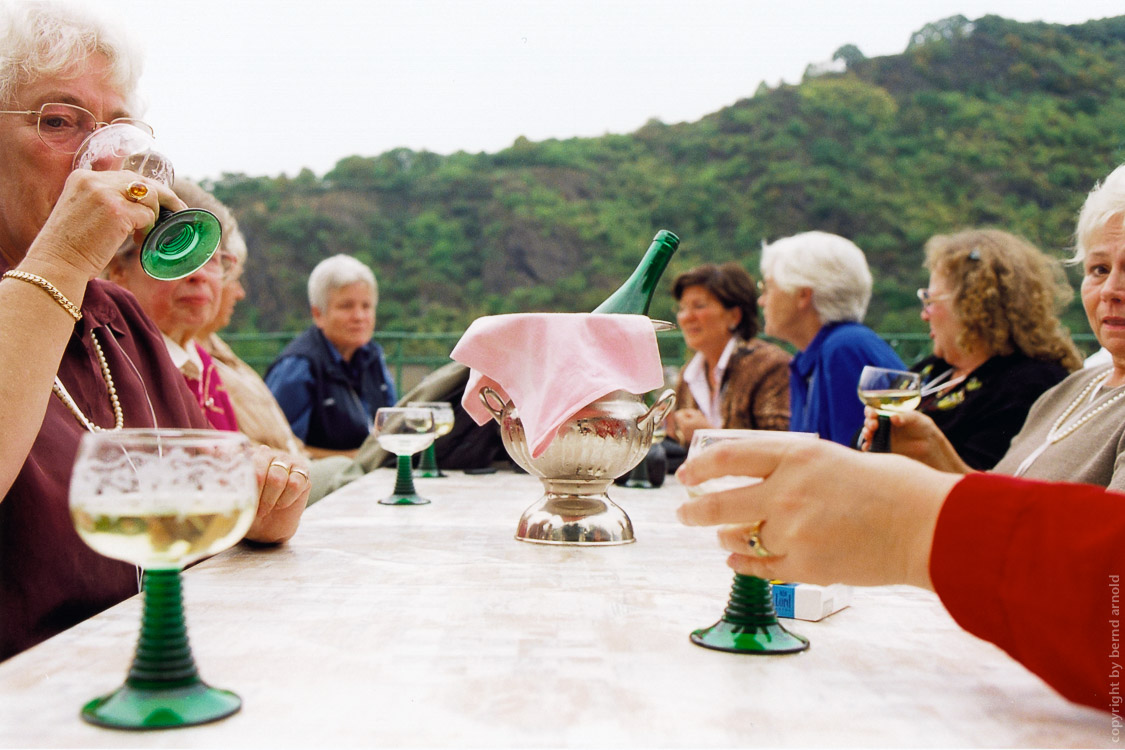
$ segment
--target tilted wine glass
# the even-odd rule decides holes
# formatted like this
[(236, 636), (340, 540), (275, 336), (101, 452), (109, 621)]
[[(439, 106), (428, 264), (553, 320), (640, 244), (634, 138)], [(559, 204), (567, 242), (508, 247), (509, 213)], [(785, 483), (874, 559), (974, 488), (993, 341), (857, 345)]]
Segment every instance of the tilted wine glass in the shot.
[[(790, 632), (780, 624), (773, 602), (772, 582), (762, 578), (736, 573), (727, 606), (720, 620), (710, 627), (693, 631), (690, 636), (691, 642), (707, 648), (737, 653), (776, 654), (795, 653), (806, 649), (810, 646), (807, 638)], [(694, 432), (688, 453), (689, 458), (721, 441), (749, 439), (758, 434), (816, 437), (807, 433), (781, 433), (764, 431), (731, 429), (702, 429)], [(747, 486), (761, 482), (760, 478), (741, 475), (725, 475), (686, 488), (691, 497)]]
[[(176, 212), (161, 206), (154, 226), (145, 237), (140, 254), (141, 267), (152, 277), (164, 280), (174, 280), (188, 276), (206, 264), (218, 248), (221, 238), (221, 226), (214, 214), (203, 209), (193, 208)], [(129, 170), (172, 188), (174, 181), (172, 162), (156, 150), (155, 139), (147, 132), (129, 123), (116, 123), (97, 129), (82, 143), (74, 157), (73, 168), (100, 171)]]
[(409, 401), (406, 406), (412, 408), (429, 408), (433, 413), (435, 432), (435, 441), (424, 449), (415, 472), (416, 476), (424, 478), (442, 478), (446, 477), (437, 464), (435, 448), (436, 439), (448, 434), (454, 427), (455, 419), (452, 405), (448, 402), (416, 401)]
[(144, 605), (142, 625), (135, 656), (124, 685), (110, 694), (92, 700), (82, 710), (83, 719), (102, 726), (137, 729), (173, 727), (207, 723), (239, 711), (241, 699), (232, 692), (212, 688), (201, 680), (188, 642), (181, 589), (181, 568), (229, 547), (241, 539), (252, 524), (257, 508), (258, 489), (249, 441), (240, 433), (197, 430), (124, 429), (83, 435), (70, 483), (70, 513), (76, 530), (85, 543), (100, 554), (140, 566), (144, 571)]
[(394, 407), (384, 407), (377, 410), (373, 429), (379, 444), (383, 449), (397, 456), (396, 481), (391, 495), (378, 501), (382, 504), (397, 505), (416, 505), (427, 504), (431, 501), (418, 495), (414, 487), (411, 456), (432, 444), (435, 436), (435, 426), (433, 412), (428, 408)]
[(913, 372), (867, 365), (863, 369), (856, 387), (860, 401), (878, 412), (878, 427), (871, 438), (870, 452), (888, 452), (890, 439), (890, 416), (896, 413), (912, 411), (919, 405), (921, 398), (921, 380), (919, 374)]

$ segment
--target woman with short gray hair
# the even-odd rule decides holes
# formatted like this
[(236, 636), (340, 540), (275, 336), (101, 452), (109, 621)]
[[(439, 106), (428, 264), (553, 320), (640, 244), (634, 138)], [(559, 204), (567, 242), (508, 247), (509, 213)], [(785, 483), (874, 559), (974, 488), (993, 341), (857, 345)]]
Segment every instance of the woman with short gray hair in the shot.
[(314, 324), (285, 348), (266, 373), (266, 382), (284, 412), (296, 436), (302, 440), (313, 457), (344, 455), (353, 457), (370, 432), (376, 409), (396, 403), (396, 390), (381, 347), (372, 338), (375, 326), (377, 297), (377, 282), (371, 269), (351, 256), (335, 255), (322, 261), (313, 269), (308, 282), (308, 294)]
[(903, 362), (880, 337), (861, 323), (871, 296), (872, 278), (862, 251), (852, 241), (829, 233), (814, 231), (791, 236), (763, 246), (761, 268), (764, 284), (759, 300), (765, 316), (765, 334), (784, 340), (800, 350), (789, 365), (790, 431), (812, 432), (841, 444), (851, 445), (863, 422), (863, 406), (855, 393), (859, 375), (865, 365), (905, 369)]

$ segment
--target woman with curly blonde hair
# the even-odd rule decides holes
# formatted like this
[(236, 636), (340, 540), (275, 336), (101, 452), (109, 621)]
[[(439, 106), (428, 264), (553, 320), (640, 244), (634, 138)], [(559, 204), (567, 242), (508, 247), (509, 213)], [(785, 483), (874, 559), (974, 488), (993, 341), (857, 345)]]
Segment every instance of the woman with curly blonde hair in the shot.
[[(972, 229), (948, 235), (935, 235), (925, 244), (925, 264), (930, 273), (930, 286), (917, 292), (923, 307), (921, 317), (929, 324), (934, 353), (912, 368), (922, 374), (925, 397), (918, 410), (930, 418), (968, 469), (990, 469), (1004, 456), (1038, 396), (1081, 367), (1082, 358), (1058, 319), (1058, 313), (1073, 294), (1066, 281), (1060, 264), (1017, 235), (994, 229)], [(900, 439), (898, 448), (911, 448), (909, 443)]]

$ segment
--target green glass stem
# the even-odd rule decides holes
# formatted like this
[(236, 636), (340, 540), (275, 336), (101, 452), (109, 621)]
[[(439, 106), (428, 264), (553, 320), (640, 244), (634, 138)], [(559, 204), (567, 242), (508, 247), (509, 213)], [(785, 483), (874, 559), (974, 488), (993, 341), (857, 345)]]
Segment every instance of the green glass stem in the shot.
[(890, 417), (886, 415), (880, 414), (877, 419), (879, 425), (872, 436), (869, 452), (876, 453), (886, 453), (890, 452), (890, 436), (891, 426)]
[(221, 719), (238, 711), (242, 700), (234, 693), (209, 687), (200, 678), (188, 641), (179, 570), (151, 570), (144, 573), (144, 606), (141, 630), (133, 662), (123, 686), (112, 693), (89, 702), (80, 713), (86, 721), (102, 726), (130, 729), (152, 729), (196, 725)]
[(647, 460), (647, 455), (631, 470), (624, 486), (631, 488), (635, 488), (652, 489), (654, 486), (649, 479)]
[(419, 505), (431, 503), (428, 499), (419, 496), (416, 492), (413, 481), (412, 456), (407, 454), (397, 456), (397, 464), (396, 481), (391, 495), (378, 501), (380, 504), (397, 505)]
[(799, 652), (809, 648), (809, 642), (806, 638), (789, 632), (779, 623), (773, 603), (771, 582), (757, 577), (735, 574), (728, 604), (720, 621), (711, 627), (694, 631), (690, 636), (692, 643), (712, 649), (739, 653), (778, 654)]
[(415, 471), (416, 476), (424, 478), (443, 478), (447, 475), (443, 474), (437, 464), (435, 447), (432, 442), (421, 454), (418, 465)]

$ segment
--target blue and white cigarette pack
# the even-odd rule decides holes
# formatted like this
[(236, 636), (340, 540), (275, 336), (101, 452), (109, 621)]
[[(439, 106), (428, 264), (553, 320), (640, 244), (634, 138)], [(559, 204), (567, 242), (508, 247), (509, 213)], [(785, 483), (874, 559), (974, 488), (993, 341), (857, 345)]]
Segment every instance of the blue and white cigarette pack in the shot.
[(842, 584), (833, 584), (825, 586), (803, 583), (775, 582), (773, 584), (773, 601), (776, 612), (779, 617), (791, 618), (810, 621), (818, 621), (848, 606), (851, 600), (853, 590), (851, 586)]

